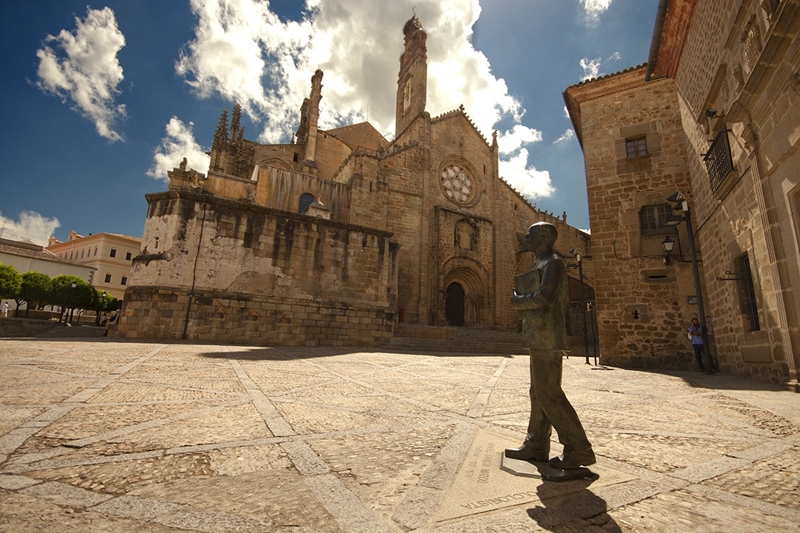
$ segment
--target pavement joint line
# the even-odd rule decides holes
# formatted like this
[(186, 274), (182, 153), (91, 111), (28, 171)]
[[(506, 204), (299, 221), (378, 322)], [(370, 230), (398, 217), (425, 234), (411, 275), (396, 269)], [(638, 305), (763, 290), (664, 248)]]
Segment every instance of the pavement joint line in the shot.
[(87, 458), (81, 459), (70, 459), (48, 462), (47, 459), (28, 465), (24, 468), (13, 468), (8, 470), (4, 470), (3, 473), (20, 474), (30, 472), (54, 469), (67, 468), (79, 466), (89, 466), (139, 460), (139, 459), (156, 458), (165, 455), (162, 449), (152, 451), (131, 453), (100, 457), (92, 459)]
[(230, 364), (242, 385), (247, 392), (252, 403), (261, 416), (270, 432), (276, 436), (286, 436), (295, 435), (296, 433), (289, 423), (287, 422), (269, 399), (252, 380), (241, 365), (234, 357), (227, 346), (222, 346), (224, 352)]
[[(214, 511), (190, 509), (192, 510), (178, 510), (174, 512), (160, 515), (151, 522), (173, 528), (188, 529), (195, 532), (206, 533), (217, 533), (221, 531), (242, 531), (255, 532), (266, 531), (272, 527), (272, 522), (243, 515)], [(220, 527), (221, 523), (225, 525)]]
[(348, 381), (369, 389), (374, 390), (382, 394), (411, 404), (424, 409), (427, 411), (434, 412), (446, 411), (445, 409), (395, 393), (365, 382), (328, 369), (314, 362), (306, 360), (302, 361), (307, 364), (336, 376), (345, 381)]
[(47, 368), (42, 368), (36, 365), (36, 363), (18, 363), (14, 364), (8, 364), (3, 366), (28, 370), (45, 373), (69, 376), (89, 380), (98, 378), (96, 375), (84, 374), (59, 370), (55, 370)]
[(779, 516), (795, 523), (800, 523), (800, 511), (793, 509), (789, 507), (738, 494), (701, 484), (691, 484), (686, 487), (686, 490), (694, 492), (730, 503), (739, 506), (753, 508), (765, 513), (765, 514)]
[(672, 399), (668, 399), (671, 403), (675, 403), (681, 406), (681, 408), (692, 411), (698, 414), (712, 418), (727, 425), (741, 428), (744, 431), (749, 432), (755, 436), (766, 437), (775, 436), (772, 432), (760, 428), (756, 428), (738, 419), (719, 414), (709, 409), (687, 403), (682, 403)]
[[(109, 380), (109, 376), (105, 376), (87, 387), (82, 391), (61, 402), (61, 404), (53, 407), (33, 418), (32, 421), (47, 421), (51, 424), (66, 415), (115, 380)], [(10, 432), (0, 438), (0, 453), (11, 454), (21, 446), (27, 440), (49, 424), (42, 426), (35, 423), (26, 425), (22, 424)], [(155, 355), (169, 345), (162, 345), (144, 356), (115, 369), (114, 371), (124, 373)], [(78, 347), (67, 351), (79, 351)]]
[(748, 459), (754, 462), (782, 453), (799, 445), (800, 443), (800, 435), (793, 435), (788, 437), (777, 439), (740, 451), (730, 452), (728, 455), (735, 458)]
[(316, 476), (309, 476), (302, 478), (305, 483), (314, 494), (317, 499), (334, 518), (346, 533), (394, 533), (395, 529), (389, 526), (346, 487), (341, 480), (332, 474), (324, 474)]
[(649, 436), (659, 436), (673, 438), (683, 438), (710, 441), (727, 442), (749, 442), (753, 439), (737, 434), (726, 435), (726, 434), (710, 436), (706, 434), (677, 433), (669, 432), (640, 430), (613, 428), (606, 428), (584, 424), (584, 428), (589, 431), (596, 433), (627, 434)]
[(472, 418), (482, 417), (490, 397), (499, 379), (506, 367), (508, 360), (509, 359), (503, 358), (493, 374), (483, 385), (474, 399), (472, 404), (465, 415)]
[(290, 440), (280, 443), (281, 448), (288, 454), (290, 460), (301, 475), (308, 476), (312, 476), (326, 474), (330, 473), (330, 467), (323, 459), (318, 456), (305, 440), (298, 439), (296, 440)]
[(406, 529), (416, 530), (429, 524), (438, 509), (442, 497), (446, 489), (451, 486), (460, 466), (467, 454), (477, 430), (474, 425), (460, 423), (454, 433), (441, 449), (431, 464), (421, 475), (416, 485), (411, 487), (394, 511), (392, 518)]
[(691, 483), (699, 483), (719, 476), (734, 470), (739, 469), (751, 463), (749, 459), (741, 459), (728, 456), (722, 456), (713, 460), (691, 465), (687, 467), (671, 472), (670, 476), (684, 480)]
[(642, 479), (623, 483), (599, 487), (592, 490), (595, 495), (605, 501), (607, 507), (605, 512), (611, 511), (625, 506), (629, 506), (662, 494), (668, 493), (685, 488), (689, 483), (682, 483), (676, 479), (668, 480), (652, 481)]
[(131, 518), (144, 521), (149, 522), (161, 516), (174, 513), (192, 508), (188, 505), (149, 498), (127, 495), (122, 495), (94, 506), (89, 510), (106, 515), (124, 518)]
[(167, 425), (182, 420), (192, 418), (224, 409), (248, 403), (250, 399), (239, 399), (226, 402), (210, 407), (192, 410), (182, 413), (163, 418), (156, 419), (120, 428), (81, 439), (74, 440), (63, 443), (62, 446), (73, 448), (79, 448), (102, 441), (106, 441), (110, 439), (130, 434), (135, 432)]

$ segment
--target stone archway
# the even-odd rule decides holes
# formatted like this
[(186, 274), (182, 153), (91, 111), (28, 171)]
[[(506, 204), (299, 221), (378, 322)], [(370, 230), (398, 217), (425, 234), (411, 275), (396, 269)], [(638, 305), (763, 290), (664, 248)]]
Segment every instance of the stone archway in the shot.
[(445, 318), (449, 326), (464, 326), (465, 300), (465, 292), (463, 286), (457, 282), (451, 282), (446, 289), (445, 304)]
[(473, 268), (461, 261), (451, 263), (451, 268), (444, 277), (442, 289), (443, 293), (443, 305), (440, 309), (440, 320), (451, 326), (459, 326), (476, 327), (492, 325), (491, 299), (488, 294), (483, 277)]

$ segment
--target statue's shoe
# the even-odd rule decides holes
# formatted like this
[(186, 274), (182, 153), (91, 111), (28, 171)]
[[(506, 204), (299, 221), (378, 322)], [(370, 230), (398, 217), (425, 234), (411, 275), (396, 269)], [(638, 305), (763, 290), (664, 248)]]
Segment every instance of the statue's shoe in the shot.
[(594, 453), (590, 447), (589, 449), (578, 452), (565, 452), (562, 457), (555, 457), (549, 461), (550, 466), (560, 469), (565, 470), (581, 468), (583, 466), (588, 466), (596, 463), (596, 458)]
[(547, 462), (549, 459), (549, 450), (546, 449), (536, 448), (524, 444), (518, 448), (511, 448), (505, 449), (505, 455), (507, 458), (538, 462)]

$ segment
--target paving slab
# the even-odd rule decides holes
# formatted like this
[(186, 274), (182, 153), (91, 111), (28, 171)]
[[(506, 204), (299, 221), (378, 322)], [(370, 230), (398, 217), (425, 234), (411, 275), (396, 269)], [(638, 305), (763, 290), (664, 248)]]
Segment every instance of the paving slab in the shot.
[[(538, 467), (521, 476), (503, 470), (502, 450), (522, 442), (529, 414), (527, 356), (383, 352), (379, 350), (322, 347), (284, 348), (96, 340), (0, 339), (0, 532), (200, 532), (255, 531), (267, 533), (419, 533), (673, 531), (690, 533), (794, 531), (800, 518), (800, 396), (771, 385), (735, 377), (682, 372), (639, 371), (586, 365), (581, 358), (564, 359), (564, 388), (582, 420), (599, 460), (590, 469), (597, 477), (557, 482), (544, 480)], [(554, 433), (551, 454), (562, 451)]]

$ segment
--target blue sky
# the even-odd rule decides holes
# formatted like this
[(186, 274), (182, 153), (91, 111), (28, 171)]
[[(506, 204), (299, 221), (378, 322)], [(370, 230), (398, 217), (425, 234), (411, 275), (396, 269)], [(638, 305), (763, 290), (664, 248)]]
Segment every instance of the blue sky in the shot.
[(0, 5), (0, 121), (3, 126), (0, 141), (0, 237), (45, 243), (50, 234), (64, 241), (71, 229), (83, 234), (105, 232), (141, 236), (146, 213), (144, 194), (166, 190), (166, 169), (177, 166), (183, 156), (201, 173), (208, 168), (203, 152), (209, 148), (220, 113), (238, 101), (244, 106), (245, 138), (267, 142), (287, 142), (299, 119), (299, 106), (309, 89), (311, 73), (318, 67), (324, 70), (321, 127), (333, 127), (367, 119), (388, 137), (392, 138), (396, 82), (403, 37), (401, 29), (414, 10), (428, 33), (429, 79), (428, 109), (433, 117), (462, 105), (488, 139), (495, 128), (499, 132), (502, 176), (540, 208), (558, 214), (567, 211), (571, 225), (588, 229), (583, 157), (563, 108), (562, 90), (588, 76), (607, 74), (646, 62), (658, 0), (270, 0), (113, 0), (89, 4), (84, 0), (28, 0)]

